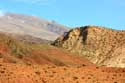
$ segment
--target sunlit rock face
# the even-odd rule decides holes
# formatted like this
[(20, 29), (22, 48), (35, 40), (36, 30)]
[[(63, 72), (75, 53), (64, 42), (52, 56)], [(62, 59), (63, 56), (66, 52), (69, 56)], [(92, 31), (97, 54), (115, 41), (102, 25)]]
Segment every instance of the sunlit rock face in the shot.
[(104, 27), (92, 26), (86, 26), (84, 27), (76, 28), (69, 31), (67, 34), (60, 37), (53, 43), (54, 45), (59, 46), (66, 49), (70, 51), (78, 54), (87, 58), (92, 62), (97, 64), (98, 65), (102, 66), (119, 67), (125, 67), (124, 54), (125, 56), (125, 31), (123, 30), (117, 30), (109, 29)]

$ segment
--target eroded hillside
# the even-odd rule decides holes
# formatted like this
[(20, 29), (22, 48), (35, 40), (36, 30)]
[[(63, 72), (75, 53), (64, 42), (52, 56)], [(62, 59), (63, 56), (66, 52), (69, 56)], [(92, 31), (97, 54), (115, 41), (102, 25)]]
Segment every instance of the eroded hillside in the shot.
[(102, 65), (114, 67), (125, 67), (125, 36), (125, 32), (124, 30), (122, 31), (115, 30), (102, 27), (94, 26), (87, 26), (83, 27), (77, 28), (71, 30), (67, 33), (66, 33), (62, 36), (57, 39), (53, 44), (59, 47), (62, 47), (68, 50), (69, 51), (73, 52), (87, 58), (92, 62), (98, 65)]

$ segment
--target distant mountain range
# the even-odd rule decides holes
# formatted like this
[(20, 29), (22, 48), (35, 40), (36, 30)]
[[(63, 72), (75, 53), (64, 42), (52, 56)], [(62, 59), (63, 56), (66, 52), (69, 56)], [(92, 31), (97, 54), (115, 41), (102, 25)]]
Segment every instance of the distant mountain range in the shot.
[(47, 40), (51, 40), (52, 41), (56, 39), (57, 37), (65, 32), (67, 32), (69, 29), (65, 26), (59, 24), (54, 21), (50, 21), (43, 19), (40, 18), (35, 16), (31, 16), (20, 14), (10, 13), (6, 13), (6, 14), (0, 17), (0, 32), (4, 32), (14, 34), (18, 35), (16, 34), (23, 35), (27, 35), (43, 39)]

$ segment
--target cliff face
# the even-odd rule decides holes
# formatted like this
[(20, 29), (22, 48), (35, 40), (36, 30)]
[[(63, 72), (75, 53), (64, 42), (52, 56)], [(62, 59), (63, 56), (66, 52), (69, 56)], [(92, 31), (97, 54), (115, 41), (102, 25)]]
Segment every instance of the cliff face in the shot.
[(87, 26), (83, 27), (77, 28), (71, 30), (67, 33), (66, 33), (62, 36), (57, 39), (53, 44), (57, 46), (62, 47), (70, 51), (78, 54), (87, 58), (92, 62), (97, 64), (98, 65), (102, 65), (114, 67), (125, 67), (125, 35), (125, 31), (123, 30), (121, 31), (110, 29), (105, 28), (96, 26)]

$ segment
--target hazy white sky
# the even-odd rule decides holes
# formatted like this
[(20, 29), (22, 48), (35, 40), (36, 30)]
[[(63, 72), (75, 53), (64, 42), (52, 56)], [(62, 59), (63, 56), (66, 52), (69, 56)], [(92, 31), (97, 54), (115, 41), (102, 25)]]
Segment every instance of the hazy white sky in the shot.
[(0, 16), (3, 16), (4, 14), (4, 13), (1, 9), (0, 11)]

